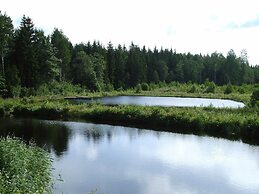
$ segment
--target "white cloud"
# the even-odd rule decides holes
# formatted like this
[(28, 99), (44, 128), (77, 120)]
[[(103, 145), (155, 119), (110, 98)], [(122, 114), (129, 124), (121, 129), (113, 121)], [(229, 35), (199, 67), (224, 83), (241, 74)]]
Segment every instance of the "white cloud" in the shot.
[[(138, 149), (141, 156), (145, 156), (150, 161), (158, 160), (162, 163), (173, 169), (178, 169), (182, 167), (187, 169), (189, 166), (193, 171), (196, 169), (202, 172), (205, 168), (206, 173), (213, 172), (221, 172), (224, 176), (229, 184), (237, 185), (244, 189), (248, 188), (252, 188), (255, 190), (259, 190), (259, 167), (256, 156), (257, 152), (256, 150), (252, 150), (249, 146), (241, 143), (220, 139), (216, 140), (213, 144), (209, 143), (215, 139), (211, 138), (203, 138), (189, 135), (187, 141), (184, 136), (180, 136), (173, 133), (171, 137), (167, 134), (164, 134), (162, 142), (157, 143), (151, 142), (154, 144), (147, 146), (142, 146)], [(176, 138), (172, 141), (172, 136)], [(150, 147), (152, 147), (152, 152), (150, 152)]]
[(227, 1), (223, 0), (214, 1), (208, 0), (183, 0), (179, 1), (173, 0), (99, 0), (92, 1), (88, 0), (50, 0), (40, 1), (26, 0), (22, 1), (16, 0), (0, 0), (0, 6), (2, 11), (7, 13), (15, 22), (24, 14), (32, 18), (37, 27), (44, 29), (47, 33), (51, 33), (54, 27), (56, 27), (63, 30), (73, 43), (85, 42), (89, 41), (98, 40), (105, 45), (111, 40), (114, 45), (123, 44), (129, 45), (132, 41), (141, 46), (145, 45), (152, 48), (156, 45), (157, 47), (172, 48), (180, 52), (187, 52), (207, 54), (216, 51), (226, 54), (232, 47), (238, 55), (241, 49), (247, 49), (251, 64), (259, 63), (259, 56), (255, 53), (259, 49), (258, 38), (258, 27), (251, 27), (246, 29), (240, 28), (230, 28), (236, 26), (241, 26), (255, 20), (259, 14), (259, 2), (255, 0), (238, 1), (230, 0)]

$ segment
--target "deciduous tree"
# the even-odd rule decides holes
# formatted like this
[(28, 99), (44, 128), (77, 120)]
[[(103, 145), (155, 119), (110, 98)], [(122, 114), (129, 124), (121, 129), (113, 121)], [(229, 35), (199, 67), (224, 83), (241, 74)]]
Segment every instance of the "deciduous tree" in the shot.
[(5, 56), (9, 50), (9, 44), (13, 37), (13, 26), (11, 18), (5, 14), (2, 14), (0, 10), (0, 52), (1, 58), (2, 72), (2, 76), (5, 77)]

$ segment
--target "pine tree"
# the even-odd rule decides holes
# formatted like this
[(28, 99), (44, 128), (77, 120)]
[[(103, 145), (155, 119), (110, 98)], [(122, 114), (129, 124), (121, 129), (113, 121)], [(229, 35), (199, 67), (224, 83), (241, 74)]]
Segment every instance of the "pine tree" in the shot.
[(113, 46), (110, 41), (107, 48), (107, 75), (106, 75), (108, 79), (111, 84), (114, 84), (114, 81), (115, 77), (114, 79), (115, 63), (115, 55), (114, 51)]
[(125, 82), (126, 68), (127, 56), (127, 52), (125, 48), (124, 50), (120, 44), (117, 49), (115, 51), (115, 61), (114, 78), (114, 86), (116, 89), (125, 87)]
[(179, 63), (177, 63), (175, 70), (175, 80), (179, 82), (183, 82), (184, 80), (184, 79), (183, 65), (184, 65), (181, 60)]
[(127, 63), (127, 71), (129, 72), (130, 78), (129, 83), (126, 84), (131, 87), (133, 86), (135, 86), (139, 83), (147, 82), (146, 81), (146, 72), (147, 66), (145, 62), (145, 59), (138, 46), (136, 46), (132, 43), (131, 47), (130, 48)]

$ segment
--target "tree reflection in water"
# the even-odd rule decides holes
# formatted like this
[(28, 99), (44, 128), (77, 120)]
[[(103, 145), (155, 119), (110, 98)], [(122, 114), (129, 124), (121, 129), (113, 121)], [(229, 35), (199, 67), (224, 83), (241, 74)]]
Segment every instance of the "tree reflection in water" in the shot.
[(31, 119), (0, 119), (0, 136), (4, 137), (9, 136), (14, 136), (22, 138), (27, 143), (31, 142), (35, 142), (39, 146), (49, 151), (53, 150), (56, 156), (60, 157), (67, 149), (68, 145), (68, 140), (71, 133), (67, 126), (61, 123), (52, 123), (51, 121), (47, 122)]

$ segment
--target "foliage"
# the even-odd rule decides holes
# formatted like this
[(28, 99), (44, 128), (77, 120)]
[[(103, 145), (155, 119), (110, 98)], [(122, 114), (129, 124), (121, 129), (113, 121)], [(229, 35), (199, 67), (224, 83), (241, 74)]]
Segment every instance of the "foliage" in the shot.
[(37, 147), (33, 144), (27, 145), (19, 139), (15, 138), (11, 138), (7, 137), (6, 139), (0, 139), (0, 193), (41, 193), (50, 192), (51, 185), (52, 181), (51, 174), (51, 162), (52, 160), (47, 152)]
[(106, 84), (102, 87), (104, 87), (103, 90), (107, 92), (111, 92), (114, 91), (114, 88), (112, 84)]
[(136, 93), (140, 93), (142, 90), (141, 84), (138, 84), (136, 87)]
[(254, 107), (255, 106), (259, 107), (259, 90), (257, 87), (253, 92), (251, 96), (251, 105)]
[(142, 83), (146, 81), (146, 74), (145, 76), (146, 69), (146, 65), (144, 56), (143, 52), (141, 52), (140, 48), (132, 43), (132, 44), (130, 47), (128, 54), (127, 67), (128, 67), (127, 70), (129, 74), (129, 77), (127, 81), (126, 79), (126, 85), (129, 87), (135, 86), (139, 83)]
[(58, 95), (67, 96), (79, 94), (86, 94), (87, 92), (87, 90), (77, 85), (72, 84), (68, 82), (63, 82), (53, 81), (47, 84), (42, 84), (36, 91), (36, 95), (41, 96), (49, 96)]
[(35, 32), (34, 25), (31, 19), (28, 17), (23, 16), (21, 24), (19, 29), (17, 30), (16, 31), (14, 39), (14, 51), (12, 57), (19, 71), (21, 79), (21, 86), (24, 87), (33, 87), (37, 77), (35, 69), (37, 68), (36, 65), (37, 64), (35, 56), (35, 51), (33, 47), (34, 43), (35, 36)]
[(71, 50), (72, 46), (72, 45), (67, 37), (63, 34), (62, 30), (57, 30), (59, 29), (55, 28), (51, 36), (51, 43), (54, 47), (55, 51), (56, 49), (55, 57), (60, 60), (59, 67), (59, 77), (60, 81), (64, 80), (69, 73), (69, 65), (71, 60), (72, 52)]
[[(13, 51), (10, 56), (13, 63), (16, 67), (10, 66), (14, 71), (14, 75), (9, 74), (9, 76), (14, 76), (15, 80), (20, 79), (21, 83), (21, 87), (32, 88), (36, 89), (40, 85), (48, 82), (54, 79), (57, 75), (57, 66), (59, 61), (54, 55), (55, 53), (53, 48), (48, 37), (45, 36), (43, 31), (37, 30), (34, 27), (32, 20), (28, 17), (23, 16), (21, 24), (19, 28), (14, 35), (14, 46)], [(19, 74), (20, 78), (16, 78)], [(16, 69), (18, 71), (16, 74)]]
[(0, 51), (1, 61), (2, 69), (1, 74), (4, 78), (5, 76), (5, 64), (4, 59), (9, 50), (9, 46), (13, 36), (13, 26), (11, 18), (5, 14), (3, 15), (0, 10), (0, 45)]
[(224, 94), (228, 94), (232, 93), (234, 89), (233, 90), (233, 86), (229, 83), (226, 88), (224, 92)]
[(1, 75), (0, 78), (0, 97), (6, 97), (7, 95), (6, 81), (5, 80)]
[(59, 73), (58, 65), (59, 65), (61, 61), (55, 55), (56, 51), (55, 50), (50, 42), (49, 37), (45, 37), (44, 33), (43, 31), (35, 30), (35, 37), (34, 48), (36, 55), (35, 53), (37, 60), (37, 64), (38, 68), (36, 73), (40, 76), (36, 79), (37, 83), (35, 84), (38, 86), (45, 83), (53, 80), (58, 77)]
[(102, 56), (96, 53), (97, 54), (92, 55), (88, 55), (83, 51), (79, 51), (81, 52), (76, 53), (76, 57), (74, 61), (73, 60), (71, 70), (75, 76), (76, 74), (77, 76), (73, 78), (73, 83), (78, 84), (79, 84), (88, 88), (89, 90), (94, 91), (101, 91), (102, 87), (104, 87), (104, 78), (105, 66), (105, 62)]
[(240, 94), (244, 94), (245, 92), (244, 88), (239, 88), (238, 91)]
[[(0, 100), (0, 114), (3, 116), (22, 116), (37, 117), (51, 119), (83, 119), (107, 123), (117, 123), (133, 126), (144, 126), (149, 128), (166, 130), (174, 132), (187, 133), (204, 134), (229, 138), (243, 139), (245, 141), (251, 141), (259, 143), (259, 130), (258, 109), (248, 107), (240, 109), (219, 109), (210, 107), (202, 108), (188, 108), (166, 107), (150, 107), (125, 105), (115, 106), (107, 106), (97, 103), (83, 104), (81, 103), (77, 104), (73, 102), (60, 99), (46, 98), (40, 98), (30, 97), (30, 98), (2, 100)], [(151, 94), (149, 90), (144, 93), (140, 92), (139, 94)], [(105, 93), (105, 95), (116, 95), (116, 93)], [(229, 94), (228, 97), (234, 97), (234, 94)], [(102, 94), (95, 93), (94, 95), (101, 96)], [(205, 94), (212, 97), (215, 94)], [(222, 96), (224, 96), (224, 89), (222, 89)], [(135, 92), (133, 89), (132, 94)]]
[(142, 82), (141, 87), (143, 91), (147, 91), (150, 90), (149, 85), (147, 83), (143, 83)]
[[(0, 14), (0, 24), (3, 30), (0, 33), (0, 48), (2, 59), (2, 63), (5, 70), (5, 85), (8, 97), (34, 95), (39, 93), (43, 94), (43, 89), (49, 90), (46, 85), (54, 82), (58, 80), (62, 86), (64, 82), (66, 82), (81, 86), (83, 92), (85, 89), (96, 92), (135, 88), (140, 83), (142, 91), (148, 91), (156, 86), (167, 87), (162, 84), (179, 83), (183, 83), (179, 90), (174, 87), (173, 90), (179, 91), (192, 94), (202, 91), (208, 95), (212, 95), (217, 92), (218, 86), (224, 85), (230, 83), (234, 85), (244, 85), (244, 87), (238, 88), (239, 94), (247, 94), (245, 85), (259, 83), (259, 66), (250, 66), (247, 56), (247, 52), (244, 49), (238, 57), (232, 49), (228, 52), (227, 56), (216, 52), (206, 56), (188, 53), (176, 53), (176, 51), (165, 49), (146, 49), (145, 46), (141, 48), (133, 43), (127, 48), (121, 45), (115, 46), (110, 42), (106, 48), (97, 41), (72, 45), (62, 30), (55, 29), (50, 37), (45, 35), (43, 31), (35, 28), (31, 18), (23, 16), (20, 26), (14, 31), (10, 17)], [(228, 85), (225, 92), (229, 95), (234, 92), (234, 88)], [(62, 96), (66, 93), (63, 89), (59, 89)], [(190, 83), (195, 85), (190, 87)]]
[(196, 93), (197, 92), (197, 88), (194, 84), (188, 92), (191, 93)]
[(215, 93), (216, 86), (214, 82), (208, 82), (204, 84), (207, 86), (207, 87), (205, 91), (207, 93)]

